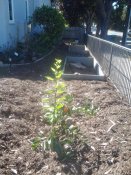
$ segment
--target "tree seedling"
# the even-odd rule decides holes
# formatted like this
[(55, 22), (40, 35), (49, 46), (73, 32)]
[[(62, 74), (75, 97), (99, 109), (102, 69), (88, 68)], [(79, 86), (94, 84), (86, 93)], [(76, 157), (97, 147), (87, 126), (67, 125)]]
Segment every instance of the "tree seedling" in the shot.
[(44, 121), (50, 126), (50, 130), (48, 134), (47, 132), (47, 137), (42, 136), (37, 138), (33, 140), (32, 145), (32, 147), (34, 150), (41, 146), (43, 147), (44, 151), (52, 151), (57, 153), (58, 158), (62, 160), (67, 158), (71, 156), (72, 154), (72, 147), (75, 142), (79, 139), (78, 137), (80, 136), (78, 127), (77, 126), (74, 119), (70, 117), (73, 113), (77, 113), (77, 112), (82, 114), (95, 115), (96, 113), (96, 108), (92, 105), (87, 103), (86, 105), (76, 107), (72, 107), (72, 103), (73, 99), (72, 95), (71, 95), (67, 93), (67, 89), (65, 84), (61, 79), (62, 73), (63, 73), (61, 69), (61, 62), (63, 62), (59, 59), (55, 59), (55, 62), (51, 70), (53, 76), (46, 76), (46, 79), (50, 82), (50, 86), (49, 87), (45, 92), (44, 96), (42, 99), (42, 108), (44, 113), (43, 120)]
[[(64, 158), (70, 154), (70, 149), (71, 145), (74, 141), (77, 136), (78, 130), (77, 125), (76, 127), (74, 122), (72, 118), (69, 118), (70, 112), (70, 105), (73, 99), (71, 95), (67, 94), (66, 87), (65, 83), (61, 81), (62, 72), (61, 67), (61, 61), (60, 59), (56, 59), (54, 65), (51, 69), (53, 76), (51, 77), (46, 75), (46, 79), (50, 81), (51, 82), (51, 86), (50, 88), (46, 90), (46, 97), (42, 97), (42, 106), (44, 113), (44, 120), (46, 120), (48, 124), (51, 128), (48, 134), (48, 137), (44, 139), (43, 143), (42, 144), (44, 148), (44, 150), (49, 150), (53, 151), (57, 153), (59, 159), (63, 159)], [(33, 140), (35, 141), (32, 144), (33, 148), (36, 148), (38, 144), (37, 140)]]

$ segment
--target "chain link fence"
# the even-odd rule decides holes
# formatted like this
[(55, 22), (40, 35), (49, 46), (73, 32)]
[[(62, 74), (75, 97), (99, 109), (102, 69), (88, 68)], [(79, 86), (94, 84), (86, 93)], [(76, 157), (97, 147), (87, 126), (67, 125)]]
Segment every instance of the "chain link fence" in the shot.
[(96, 37), (89, 35), (87, 45), (92, 56), (94, 56), (99, 63), (105, 75), (111, 79), (111, 80), (117, 88), (128, 101), (131, 105), (131, 49), (126, 48), (122, 46), (115, 44), (111, 42), (106, 41)]

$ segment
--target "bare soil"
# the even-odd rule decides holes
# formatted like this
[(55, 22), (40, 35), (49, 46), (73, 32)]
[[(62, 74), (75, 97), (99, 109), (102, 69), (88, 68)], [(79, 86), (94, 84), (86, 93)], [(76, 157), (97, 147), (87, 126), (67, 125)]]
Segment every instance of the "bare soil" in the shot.
[(62, 175), (131, 175), (131, 108), (121, 96), (109, 81), (105, 82), (95, 81), (67, 81), (68, 89), (74, 96), (74, 104), (81, 103), (86, 99), (93, 102), (99, 109), (96, 116), (73, 116), (83, 136), (87, 137), (87, 146), (77, 144), (75, 148), (76, 152), (73, 158), (67, 161), (59, 161), (54, 153), (49, 153), (45, 154), (39, 151), (33, 151), (31, 147), (31, 140), (41, 132), (43, 132), (45, 137), (50, 128), (40, 120), (42, 115), (40, 103), (43, 92), (49, 86), (49, 82), (43, 80), (44, 75), (49, 73), (50, 66), (53, 62), (54, 58), (58, 56), (64, 58), (67, 53), (67, 47), (62, 44), (45, 60), (41, 63), (39, 67), (34, 65), (33, 72), (31, 68), (28, 72), (23, 72), (23, 69), (17, 68), (19, 69), (12, 70), (12, 74), (7, 73), (3, 73), (0, 79), (0, 175)]

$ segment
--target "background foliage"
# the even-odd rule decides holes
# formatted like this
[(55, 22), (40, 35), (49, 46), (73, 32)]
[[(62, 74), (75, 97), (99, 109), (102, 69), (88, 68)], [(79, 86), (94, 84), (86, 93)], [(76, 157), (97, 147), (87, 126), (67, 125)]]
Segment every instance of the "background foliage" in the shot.
[(42, 25), (43, 27), (43, 31), (33, 39), (35, 40), (34, 44), (34, 47), (38, 46), (37, 45), (38, 42), (39, 44), (39, 51), (41, 51), (49, 48), (53, 46), (59, 39), (60, 38), (65, 26), (65, 21), (61, 13), (57, 10), (47, 6), (43, 6), (36, 9), (33, 15), (33, 21), (34, 25)]
[[(94, 21), (97, 25), (97, 35), (101, 34), (100, 35), (102, 38), (106, 38), (107, 32), (110, 27), (117, 30), (123, 30), (124, 25), (125, 21), (126, 12), (125, 8), (127, 5), (129, 0), (74, 0), (54, 0), (56, 3), (57, 5), (59, 1), (59, 5), (60, 9), (63, 11), (65, 17), (69, 23), (70, 26), (79, 26), (85, 24), (86, 24), (86, 29), (87, 33), (90, 33), (92, 24)], [(114, 8), (114, 5), (115, 3), (117, 8)], [(123, 19), (123, 15), (124, 13), (124, 17)]]

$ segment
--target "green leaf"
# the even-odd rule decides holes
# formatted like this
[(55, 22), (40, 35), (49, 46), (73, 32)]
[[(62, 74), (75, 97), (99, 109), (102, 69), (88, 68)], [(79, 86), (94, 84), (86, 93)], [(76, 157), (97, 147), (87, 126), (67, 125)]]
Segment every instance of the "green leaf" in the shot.
[(43, 115), (46, 116), (50, 116), (48, 117), (53, 116), (53, 113), (54, 109), (52, 108), (50, 108), (49, 111), (48, 111)]
[(59, 104), (56, 106), (57, 110), (58, 110), (62, 108), (63, 108), (64, 105), (63, 104)]
[(63, 89), (58, 89), (57, 92), (57, 94), (62, 94), (64, 92)]
[(44, 150), (49, 150), (50, 148), (48, 141), (49, 140), (44, 140), (43, 143)]
[(42, 98), (41, 102), (42, 100), (42, 103), (46, 103), (44, 102), (48, 103), (49, 102), (49, 98)]
[(56, 71), (52, 66), (51, 69), (55, 74), (56, 72)]
[(57, 103), (64, 103), (65, 99), (66, 99), (65, 96), (61, 96), (63, 97), (58, 98), (56, 102)]
[(32, 144), (33, 145), (31, 145), (33, 150), (36, 150), (40, 145), (40, 141), (42, 140), (38, 137), (37, 137), (33, 139)]
[(51, 77), (48, 76), (44, 77), (48, 80), (54, 81), (52, 80), (55, 80)]
[(62, 74), (60, 74), (56, 76), (56, 79), (60, 79), (62, 76)]
[(73, 101), (73, 96), (68, 94), (66, 96), (66, 100), (69, 104), (70, 103)]
[(58, 65), (56, 66), (57, 70), (61, 68), (60, 67), (62, 66)]
[(46, 93), (50, 94), (54, 94), (55, 90), (56, 89), (49, 89), (45, 91), (47, 92)]
[(55, 59), (56, 61), (56, 63), (61, 64), (62, 60), (60, 59)]

